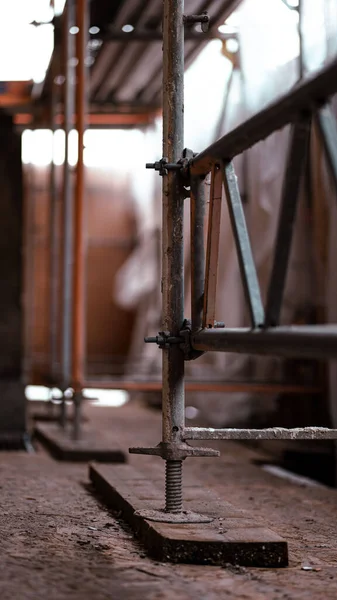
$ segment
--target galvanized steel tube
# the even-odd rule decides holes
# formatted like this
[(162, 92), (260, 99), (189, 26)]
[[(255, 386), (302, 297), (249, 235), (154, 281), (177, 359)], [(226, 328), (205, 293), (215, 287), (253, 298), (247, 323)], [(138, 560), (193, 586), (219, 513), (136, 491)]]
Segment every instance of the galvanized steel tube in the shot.
[(50, 168), (50, 201), (49, 224), (50, 246), (50, 286), (49, 290), (50, 296), (49, 321), (50, 327), (50, 373), (53, 385), (57, 380), (58, 351), (59, 331), (59, 279), (60, 271), (58, 242), (59, 226), (59, 202), (56, 178), (55, 153), (55, 133), (56, 127), (55, 123), (57, 106), (57, 89), (54, 80), (56, 71), (53, 63), (52, 68), (51, 103), (50, 108), (51, 112), (52, 148), (52, 158)]
[(257, 355), (267, 355), (285, 357), (319, 358), (318, 359), (332, 358), (337, 356), (337, 325), (316, 325), (314, 326), (286, 326), (264, 329), (257, 329), (253, 330), (245, 328), (219, 330), (215, 329), (205, 329), (196, 333), (192, 333), (191, 340), (192, 348), (198, 351), (211, 351), (230, 352)]
[[(61, 323), (61, 384), (63, 391), (71, 385), (72, 321), (73, 265), (73, 203), (71, 173), (71, 168), (69, 162), (69, 136), (73, 123), (75, 84), (73, 61), (74, 57), (74, 38), (69, 31), (74, 24), (75, 15), (74, 0), (68, 0), (65, 8), (63, 36), (64, 42), (64, 118), (65, 152), (63, 171), (62, 210), (62, 233), (61, 237), (62, 249), (62, 291), (61, 306), (62, 310)], [(61, 406), (61, 424), (64, 428), (66, 421), (66, 407), (64, 396)]]
[(74, 0), (68, 0), (65, 10), (64, 42), (65, 46), (65, 72), (64, 95), (64, 121), (65, 143), (65, 154), (63, 170), (63, 262), (62, 303), (62, 382), (64, 387), (68, 387), (71, 382), (71, 337), (72, 309), (73, 245), (73, 204), (71, 174), (71, 168), (69, 162), (69, 135), (72, 127), (74, 108), (74, 71), (72, 60), (74, 57), (74, 37), (68, 31), (74, 23)]

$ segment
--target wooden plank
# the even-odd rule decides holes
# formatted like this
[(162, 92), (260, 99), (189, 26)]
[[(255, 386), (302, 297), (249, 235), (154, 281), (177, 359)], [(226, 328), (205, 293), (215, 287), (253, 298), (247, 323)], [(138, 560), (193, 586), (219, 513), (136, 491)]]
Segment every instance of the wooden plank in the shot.
[[(29, 418), (35, 421), (41, 421), (59, 423), (60, 417), (60, 408), (59, 404), (51, 401), (33, 400), (29, 400), (27, 405), (27, 409)], [(81, 418), (81, 422), (87, 422), (88, 418), (82, 414)], [(73, 420), (73, 416), (71, 413), (67, 418), (70, 424)]]
[(205, 564), (220, 565), (228, 563), (237, 565), (255, 567), (284, 567), (288, 565), (288, 551), (286, 541), (262, 525), (247, 512), (237, 509), (229, 503), (220, 498), (212, 491), (199, 486), (186, 484), (184, 491), (184, 509), (207, 515), (214, 519), (211, 523), (175, 524), (149, 521), (134, 513), (141, 509), (160, 509), (162, 494), (156, 483), (151, 481), (148, 476), (128, 465), (114, 466), (91, 464), (89, 468), (89, 477), (95, 488), (109, 507), (122, 512), (123, 517), (132, 527), (141, 540), (150, 556), (157, 560), (176, 563)]
[(126, 455), (118, 446), (113, 444), (113, 437), (104, 436), (100, 431), (92, 429), (88, 427), (82, 427), (82, 434), (79, 440), (72, 440), (72, 430), (71, 425), (64, 430), (58, 425), (47, 423), (40, 423), (35, 426), (34, 433), (35, 437), (44, 445), (56, 459), (64, 461), (81, 462), (87, 462), (91, 460), (95, 460), (99, 462), (122, 463), (126, 461)]
[(205, 286), (203, 322), (203, 327), (213, 327), (215, 323), (216, 303), (216, 294), (217, 284), (218, 266), (219, 248), (220, 232), (223, 182), (221, 170), (214, 166), (212, 169), (211, 180), (210, 201), (209, 205), (208, 224), (206, 259)]

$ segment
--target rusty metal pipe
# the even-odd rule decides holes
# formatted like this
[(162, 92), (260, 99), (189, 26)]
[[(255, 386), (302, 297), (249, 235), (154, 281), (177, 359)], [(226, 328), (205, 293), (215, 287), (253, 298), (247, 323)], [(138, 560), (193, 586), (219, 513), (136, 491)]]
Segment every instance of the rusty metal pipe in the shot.
[(59, 203), (56, 178), (55, 157), (55, 135), (56, 125), (55, 121), (57, 105), (57, 93), (56, 86), (54, 82), (55, 68), (53, 63), (52, 70), (51, 102), (50, 105), (51, 116), (50, 114), (52, 137), (52, 158), (50, 166), (50, 201), (49, 224), (50, 246), (50, 299), (49, 312), (50, 334), (49, 343), (50, 341), (50, 373), (53, 384), (56, 380), (58, 375), (56, 371), (58, 360), (59, 318), (59, 307), (58, 284), (60, 271), (58, 241), (59, 221)]
[(219, 429), (191, 427), (185, 429), (184, 435), (186, 440), (305, 440), (337, 440), (337, 429), (332, 429), (321, 427), (312, 427), (296, 428), (290, 429), (278, 427), (262, 429), (245, 429), (229, 428)]
[[(168, 331), (171, 336), (178, 336), (184, 320), (184, 233), (183, 228), (184, 218), (184, 196), (181, 189), (178, 172), (174, 170), (167, 170), (163, 177), (162, 214), (162, 235), (163, 331)], [(169, 163), (175, 163), (180, 159), (183, 149), (184, 47), (183, 0), (164, 0), (163, 37), (163, 155)], [(162, 442), (180, 442), (185, 416), (184, 395), (184, 355), (178, 345), (172, 345), (163, 351), (162, 429)], [(167, 476), (171, 468), (166, 471), (166, 510), (171, 508), (169, 480)], [(175, 507), (176, 512), (182, 511), (182, 493)], [(182, 488), (182, 481), (180, 476), (179, 486), (176, 481), (174, 486)]]
[(250, 329), (244, 328), (219, 330), (215, 329), (204, 329), (191, 335), (192, 348), (198, 351), (210, 351), (229, 352), (259, 355), (267, 355), (285, 357), (296, 357), (324, 359), (337, 357), (337, 325), (304, 325), (302, 326), (285, 326), (263, 329)]
[(84, 135), (86, 127), (87, 103), (87, 77), (85, 61), (88, 32), (88, 0), (77, 0), (77, 22), (79, 30), (76, 40), (77, 60), (76, 117), (76, 127), (78, 134), (78, 159), (76, 171), (74, 227), (74, 281), (73, 308), (73, 324), (72, 385), (76, 391), (80, 391), (84, 371), (85, 349), (85, 304), (84, 300), (85, 292), (85, 178), (84, 155)]
[(81, 393), (85, 358), (85, 237), (85, 206), (86, 202), (85, 193), (84, 139), (88, 109), (87, 104), (87, 68), (85, 63), (88, 34), (89, 15), (88, 11), (89, 5), (87, 0), (77, 0), (77, 24), (79, 31), (76, 38), (77, 70), (76, 105), (76, 127), (78, 135), (78, 156), (76, 172), (75, 201), (74, 228), (74, 272), (73, 283), (74, 287), (73, 298), (73, 323), (72, 332), (73, 342), (72, 365), (72, 386), (74, 390), (74, 422), (73, 437), (76, 441), (80, 436)]
[[(184, 272), (183, 249), (183, 212), (184, 198), (179, 185), (179, 177), (177, 171), (169, 171), (163, 177), (163, 214), (162, 219), (163, 235), (162, 248), (163, 314), (163, 330), (169, 332), (173, 336), (178, 336), (184, 320)], [(183, 20), (183, 0), (165, 0), (164, 5), (163, 40), (163, 156), (167, 157), (168, 163), (175, 163), (180, 159), (183, 149), (183, 88), (184, 68), (183, 47), (184, 43)], [(169, 349), (163, 350), (163, 442), (171, 442), (180, 439), (180, 433), (184, 425), (184, 356), (179, 346), (172, 345)]]

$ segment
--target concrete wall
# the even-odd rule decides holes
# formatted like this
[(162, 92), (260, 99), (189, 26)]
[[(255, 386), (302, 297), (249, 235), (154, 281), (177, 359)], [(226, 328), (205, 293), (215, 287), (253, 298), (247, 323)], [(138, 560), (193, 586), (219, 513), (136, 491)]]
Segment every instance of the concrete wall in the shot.
[(0, 303), (0, 442), (4, 434), (22, 434), (25, 429), (25, 400), (23, 386), (21, 382), (22, 362), (22, 233), (22, 214), (23, 210), (22, 191), (21, 144), (20, 136), (14, 131), (11, 117), (4, 115), (0, 115), (0, 262), (0, 280), (1, 284)]

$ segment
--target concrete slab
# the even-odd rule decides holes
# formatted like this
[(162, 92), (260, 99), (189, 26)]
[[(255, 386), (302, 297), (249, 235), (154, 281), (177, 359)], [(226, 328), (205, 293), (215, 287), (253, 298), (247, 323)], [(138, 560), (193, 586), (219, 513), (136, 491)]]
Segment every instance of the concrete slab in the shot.
[(180, 563), (223, 565), (227, 563), (247, 567), (284, 567), (288, 565), (288, 551), (287, 542), (262, 524), (249, 513), (235, 508), (212, 491), (196, 485), (187, 485), (184, 489), (184, 509), (208, 515), (214, 518), (211, 523), (175, 524), (150, 521), (134, 513), (142, 509), (161, 508), (162, 493), (154, 481), (149, 480), (148, 476), (128, 465), (118, 466), (99, 465), (92, 463), (89, 467), (89, 477), (95, 488), (107, 505), (115, 510), (119, 510), (141, 540), (150, 556), (157, 560)]

